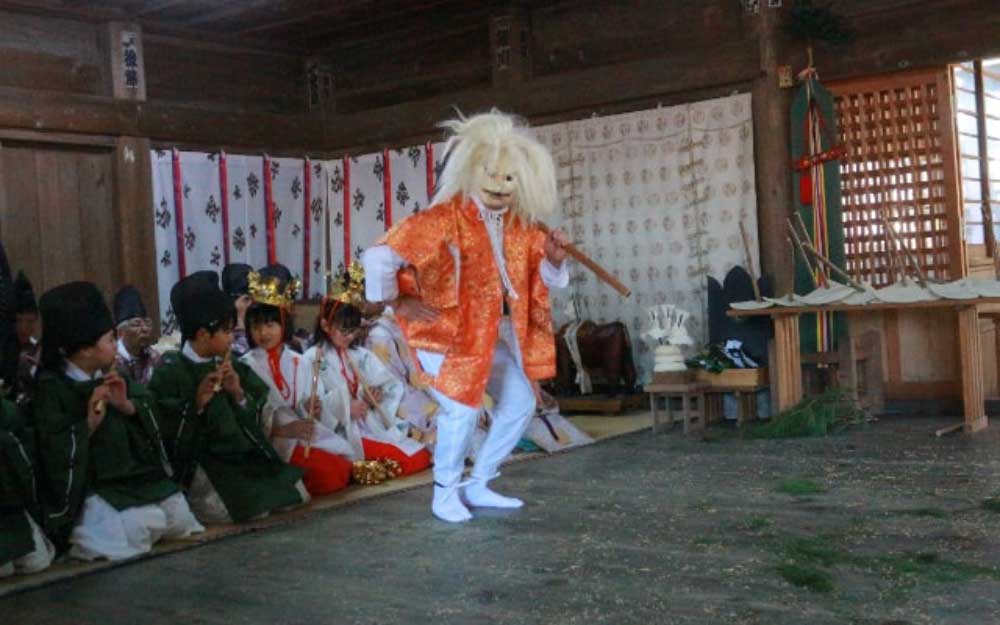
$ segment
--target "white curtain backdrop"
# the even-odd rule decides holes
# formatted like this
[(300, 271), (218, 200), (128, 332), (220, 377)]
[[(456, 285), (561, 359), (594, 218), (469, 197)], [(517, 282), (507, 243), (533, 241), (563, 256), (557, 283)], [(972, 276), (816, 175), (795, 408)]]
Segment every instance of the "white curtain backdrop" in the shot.
[(323, 164), (327, 181), (325, 188), (329, 213), (329, 239), (331, 250), (331, 271), (335, 274), (343, 272), (345, 267), (345, 250), (349, 250), (349, 246), (345, 246), (345, 212), (344, 208), (345, 186), (345, 163), (348, 159), (327, 160)]
[[(185, 276), (200, 270), (221, 271), (225, 265), (224, 218), (221, 184), (222, 155), (218, 153), (179, 152), (180, 182), (179, 190), (171, 151), (154, 150), (152, 154), (153, 202), (161, 324), (164, 332), (171, 332), (176, 326), (169, 299), (170, 288), (182, 277), (177, 244), (177, 220), (181, 217)], [(275, 212), (275, 249), (278, 262), (286, 265), (298, 277), (302, 277), (306, 260), (304, 233), (305, 219), (310, 218), (311, 235), (308, 257), (311, 278), (309, 298), (325, 294), (325, 224), (324, 211), (328, 186), (324, 163), (311, 163), (309, 170), (312, 198), (307, 206), (305, 194), (306, 159), (272, 158), (270, 171)], [(229, 262), (244, 262), (258, 269), (268, 264), (263, 156), (227, 155), (225, 159), (229, 220)], [(175, 190), (182, 196), (182, 210), (178, 212), (175, 202)]]
[(580, 316), (599, 323), (621, 320), (629, 327), (642, 380), (651, 376), (652, 352), (641, 335), (647, 326), (645, 310), (654, 304), (674, 304), (691, 313), (689, 332), (701, 342), (706, 341), (706, 275), (722, 279), (732, 266), (745, 264), (738, 222), (742, 219), (749, 235), (754, 267), (759, 269), (750, 95), (746, 94), (708, 101), (538, 127), (535, 133), (551, 150), (558, 166), (562, 213), (552, 224), (562, 226), (583, 249), (630, 288), (634, 295), (626, 300), (581, 267), (574, 267), (571, 288), (554, 294), (553, 305), (556, 323), (566, 322), (575, 299)]
[(157, 261), (158, 290), (160, 309), (161, 328), (163, 333), (170, 333), (177, 327), (169, 299), (170, 290), (178, 278), (178, 254), (176, 242), (176, 213), (173, 189), (172, 156), (169, 150), (156, 150), (151, 153), (153, 198), (152, 199)]
[(357, 259), (362, 251), (373, 244), (385, 231), (385, 207), (384, 198), (382, 152), (350, 158), (350, 184), (351, 210), (350, 225), (351, 259)]
[(223, 224), (221, 203), (218, 154), (211, 154), (191, 152), (182, 152), (180, 156), (184, 193), (183, 205), (185, 234), (184, 234), (187, 273), (203, 269), (209, 269), (219, 273), (224, 265), (223, 256)]
[(392, 195), (392, 224), (398, 223), (407, 216), (427, 207), (428, 203), (427, 190), (427, 165), (426, 152), (423, 146), (412, 146), (404, 150), (391, 150), (390, 155)]
[[(656, 304), (675, 304), (692, 314), (688, 331), (700, 341), (706, 340), (706, 276), (722, 279), (733, 266), (746, 264), (738, 225), (742, 219), (749, 236), (754, 268), (759, 271), (750, 95), (744, 94), (707, 101), (537, 127), (536, 135), (552, 152), (557, 164), (562, 211), (549, 224), (565, 228), (580, 247), (632, 289), (632, 298), (624, 299), (581, 267), (573, 266), (571, 288), (553, 294), (553, 312), (558, 326), (567, 321), (574, 302), (579, 315), (599, 323), (619, 320), (628, 324), (642, 380), (650, 376), (653, 355), (641, 333), (646, 329), (646, 308)], [(347, 158), (312, 162), (307, 175), (303, 159), (271, 158), (277, 259), (301, 277), (306, 259), (304, 236), (305, 219), (312, 219), (309, 253), (312, 298), (325, 291), (327, 222), (329, 226), (331, 271), (338, 273), (385, 232), (387, 224), (384, 152)], [(200, 269), (221, 269), (222, 229), (218, 154), (181, 153), (187, 274)], [(231, 262), (246, 262), (258, 268), (267, 262), (262, 156), (227, 155)], [(178, 278), (172, 160), (169, 151), (153, 151), (153, 214), (155, 220), (161, 314), (165, 327), (173, 327), (168, 292)], [(389, 182), (392, 224), (429, 205), (428, 146), (433, 154), (433, 181), (444, 159), (443, 143), (389, 150)], [(311, 175), (311, 202), (305, 204), (305, 176)]]
[(229, 210), (230, 244), (230, 262), (246, 263), (256, 268), (266, 264), (267, 256), (265, 229), (265, 205), (261, 177), (263, 158), (259, 156), (231, 155), (226, 154), (228, 175), (227, 179)]

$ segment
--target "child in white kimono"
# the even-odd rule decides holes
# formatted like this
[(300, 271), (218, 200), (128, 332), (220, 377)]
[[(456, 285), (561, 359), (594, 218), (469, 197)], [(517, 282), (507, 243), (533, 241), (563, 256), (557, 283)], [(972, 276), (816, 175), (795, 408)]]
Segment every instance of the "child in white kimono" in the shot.
[(411, 423), (398, 417), (398, 409), (405, 393), (405, 385), (392, 374), (372, 352), (356, 344), (361, 342), (361, 311), (353, 305), (334, 298), (328, 298), (323, 301), (315, 332), (314, 346), (306, 352), (305, 358), (310, 364), (320, 359), (320, 380), (332, 397), (342, 397), (342, 405), (334, 410), (336, 414), (348, 416), (342, 421), (348, 439), (358, 456), (368, 460), (391, 459), (400, 465), (403, 476), (416, 473), (430, 467), (431, 455), (425, 445), (409, 437)]
[[(291, 323), (289, 309), (294, 297), (288, 289), (294, 282), (283, 266), (263, 268), (259, 274), (250, 274), (250, 294), (254, 301), (247, 311), (246, 320), (250, 350), (242, 359), (269, 386), (269, 394), (262, 413), (263, 428), (279, 456), (287, 462), (304, 470), (303, 482), (310, 495), (324, 495), (343, 489), (350, 483), (353, 460), (362, 458), (337, 430), (341, 426), (336, 414), (346, 402), (342, 388), (336, 387), (328, 391), (319, 377), (315, 381), (315, 402), (313, 397), (314, 375), (313, 364), (287, 346)], [(275, 282), (277, 289), (259, 288), (263, 283)]]

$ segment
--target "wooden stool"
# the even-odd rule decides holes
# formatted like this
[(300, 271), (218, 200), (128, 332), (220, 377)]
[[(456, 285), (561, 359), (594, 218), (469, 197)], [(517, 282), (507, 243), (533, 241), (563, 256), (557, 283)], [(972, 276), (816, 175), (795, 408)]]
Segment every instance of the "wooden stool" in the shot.
[(729, 393), (735, 395), (736, 405), (736, 417), (737, 425), (741, 427), (746, 420), (757, 421), (759, 417), (756, 402), (757, 392), (767, 388), (766, 385), (746, 387), (742, 386), (726, 387), (713, 386), (706, 389), (706, 411), (710, 422), (724, 419), (723, 395)]
[[(659, 414), (657, 409), (656, 402), (658, 396), (664, 396), (668, 423), (668, 427), (673, 427), (673, 413), (670, 406), (670, 400), (674, 397), (681, 397), (681, 415), (683, 426), (683, 431), (686, 435), (689, 431), (692, 418), (697, 418), (703, 430), (706, 424), (705, 386), (697, 383), (684, 383), (680, 384), (648, 384), (643, 388), (650, 396), (650, 402), (653, 421), (653, 434), (659, 433)], [(697, 409), (693, 408), (690, 403), (697, 399)]]

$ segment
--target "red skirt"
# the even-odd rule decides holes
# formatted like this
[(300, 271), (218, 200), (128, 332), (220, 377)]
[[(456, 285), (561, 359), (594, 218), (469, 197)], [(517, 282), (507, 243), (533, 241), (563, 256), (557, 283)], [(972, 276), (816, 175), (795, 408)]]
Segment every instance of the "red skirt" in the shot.
[(320, 496), (332, 493), (346, 488), (350, 482), (352, 473), (352, 462), (346, 458), (312, 447), (310, 451), (309, 458), (305, 458), (305, 449), (303, 445), (297, 445), (289, 461), (291, 465), (304, 469), (303, 483), (308, 492), (314, 496)]
[(387, 458), (396, 461), (401, 467), (403, 476), (414, 474), (422, 471), (430, 467), (432, 458), (430, 453), (425, 447), (411, 456), (407, 456), (401, 449), (391, 444), (380, 442), (362, 437), (365, 460), (373, 460)]

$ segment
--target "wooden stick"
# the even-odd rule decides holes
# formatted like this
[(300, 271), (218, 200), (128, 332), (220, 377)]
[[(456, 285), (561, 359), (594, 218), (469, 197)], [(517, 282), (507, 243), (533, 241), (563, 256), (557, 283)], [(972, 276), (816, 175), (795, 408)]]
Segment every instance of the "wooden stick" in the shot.
[[(600, 279), (609, 285), (625, 297), (630, 297), (631, 290), (622, 283), (610, 273), (590, 258), (571, 243), (567, 243), (564, 248), (571, 257), (589, 269)], [(551, 231), (549, 227), (543, 223), (535, 221), (535, 225), (543, 232), (548, 235)]]
[(860, 292), (864, 292), (864, 288), (858, 283), (848, 274), (843, 270), (838, 267), (831, 261), (815, 249), (811, 243), (803, 243), (806, 249), (820, 262), (829, 268), (832, 272), (836, 273), (848, 283), (852, 287)]
[(361, 387), (363, 393), (369, 402), (378, 413), (384, 424), (387, 429), (392, 429), (394, 426), (391, 420), (384, 411), (379, 402), (375, 401), (373, 393), (361, 374), (357, 366), (349, 354), (345, 352), (344, 356), (348, 362)]
[[(804, 245), (808, 243), (812, 247), (813, 242), (811, 237), (800, 214), (796, 211), (794, 215), (801, 230), (801, 234)], [(827, 287), (828, 285), (829, 278), (822, 264), (817, 264), (817, 271), (819, 275), (822, 286)]]
[(925, 273), (910, 249), (901, 236), (893, 229), (888, 221), (886, 212), (883, 209), (882, 217), (884, 226), (890, 234), (896, 241), (899, 245), (917, 274), (918, 281), (921, 286), (926, 288), (927, 284), (927, 277)]
[(755, 300), (759, 303), (762, 299), (757, 277), (753, 267), (749, 240), (744, 223), (740, 220), (739, 225), (747, 266), (747, 270), (751, 277)]
[(793, 248), (793, 259), (797, 249), (808, 269), (807, 272), (813, 289), (817, 289), (817, 284), (815, 276), (812, 271), (807, 255), (802, 247), (800, 242), (797, 241), (793, 243), (792, 239), (789, 235), (786, 240), (789, 246)]
[(797, 248), (800, 253), (805, 264), (812, 284), (814, 289), (818, 288), (818, 284), (816, 274), (808, 255), (805, 251), (801, 240), (790, 218), (787, 223), (789, 228), (790, 234)]
[(905, 265), (898, 255), (895, 245), (895, 238), (891, 232), (892, 228), (886, 214), (882, 213), (881, 218), (883, 225), (885, 239), (893, 267), (899, 270), (902, 284), (907, 286), (908, 282)]
[(959, 422), (959, 423), (941, 428), (935, 431), (935, 436), (939, 438), (943, 436), (963, 429), (965, 424), (963, 422)]
[[(322, 341), (317, 345), (313, 363), (308, 419), (315, 420), (314, 414), (318, 397), (318, 385), (320, 376), (321, 366), (324, 354)], [(306, 443), (304, 451), (304, 457), (309, 459), (313, 436), (310, 436)]]

